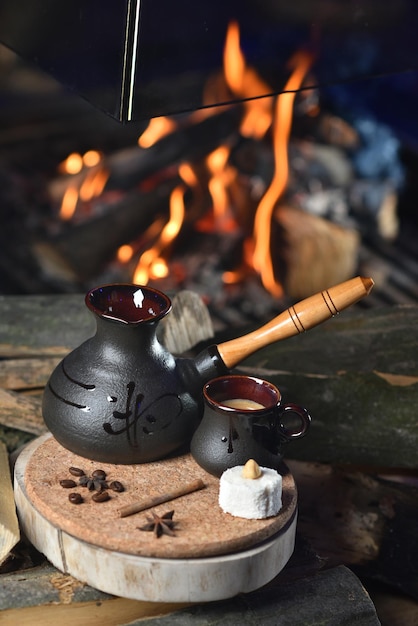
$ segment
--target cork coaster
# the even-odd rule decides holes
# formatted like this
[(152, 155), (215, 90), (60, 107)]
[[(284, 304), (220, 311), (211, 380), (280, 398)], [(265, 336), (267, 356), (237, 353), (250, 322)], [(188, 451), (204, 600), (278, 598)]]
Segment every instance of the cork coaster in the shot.
[[(140, 556), (173, 559), (206, 557), (229, 554), (250, 548), (272, 537), (293, 520), (297, 504), (297, 492), (293, 478), (285, 464), (280, 470), (283, 478), (283, 506), (277, 516), (262, 520), (248, 520), (225, 514), (218, 504), (219, 480), (206, 472), (187, 454), (152, 463), (136, 465), (115, 465), (91, 461), (66, 450), (49, 434), (33, 442), (26, 454), (26, 463), (23, 476), (26, 497), (34, 508), (47, 520), (57, 528), (82, 541), (110, 551)], [(158, 515), (174, 509), (173, 519), (176, 523), (174, 537), (163, 535), (157, 539), (153, 533), (139, 530), (146, 522), (152, 511), (147, 510), (125, 518), (120, 517), (120, 509), (148, 497), (161, 494), (202, 478), (205, 488), (152, 508)], [(69, 472), (70, 467), (82, 468), (87, 476), (97, 469), (105, 470), (108, 481), (116, 480), (122, 483), (125, 489), (122, 493), (110, 492), (111, 500), (96, 504), (91, 498), (93, 493), (80, 486), (70, 489), (62, 488), (60, 480), (74, 478)], [(82, 504), (74, 505), (69, 500), (69, 492), (81, 493), (84, 500)]]

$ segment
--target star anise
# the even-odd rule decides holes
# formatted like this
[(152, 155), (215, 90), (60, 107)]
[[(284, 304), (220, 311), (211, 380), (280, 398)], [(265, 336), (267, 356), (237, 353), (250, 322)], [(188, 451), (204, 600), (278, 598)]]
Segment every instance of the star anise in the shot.
[(99, 476), (91, 476), (84, 475), (79, 478), (79, 485), (85, 487), (90, 491), (96, 491), (100, 492), (108, 488), (108, 484), (105, 477)]
[(138, 527), (139, 530), (144, 531), (152, 531), (157, 538), (164, 534), (171, 536), (175, 536), (173, 530), (176, 524), (173, 520), (174, 510), (172, 510), (160, 516), (153, 511), (151, 513), (153, 517), (147, 516), (146, 517), (148, 523), (141, 527)]
[(90, 477), (85, 474), (79, 478), (78, 483), (80, 485), (83, 487), (87, 487), (88, 491), (103, 491), (104, 489), (108, 489), (109, 486), (106, 479), (106, 473), (102, 470), (95, 470)]

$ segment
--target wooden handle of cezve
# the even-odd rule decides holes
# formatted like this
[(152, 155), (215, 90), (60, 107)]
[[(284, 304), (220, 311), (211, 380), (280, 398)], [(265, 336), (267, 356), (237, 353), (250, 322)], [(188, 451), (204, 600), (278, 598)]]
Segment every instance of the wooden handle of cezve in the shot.
[(224, 363), (229, 368), (233, 367), (256, 351), (269, 344), (304, 332), (337, 314), (370, 293), (375, 282), (370, 278), (356, 277), (307, 298), (294, 305), (260, 328), (239, 338), (228, 341), (218, 345), (218, 352)]

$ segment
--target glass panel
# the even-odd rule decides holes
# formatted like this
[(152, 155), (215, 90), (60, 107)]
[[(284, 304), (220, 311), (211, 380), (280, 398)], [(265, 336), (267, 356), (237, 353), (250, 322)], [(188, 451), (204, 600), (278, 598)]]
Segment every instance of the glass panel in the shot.
[(234, 93), (222, 82), (224, 45), (229, 24), (233, 21), (239, 24), (240, 46), (246, 62), (262, 79), (251, 89), (250, 98), (283, 91), (287, 80), (289, 59), (297, 50), (308, 49), (315, 55), (308, 85), (324, 85), (374, 76), (392, 74), (418, 68), (418, 51), (416, 32), (418, 5), (414, 0), (387, 0), (379, 4), (371, 0), (221, 0), (141, 0), (74, 0), (63, 2), (52, 0), (2, 0), (0, 8), (0, 40), (27, 59), (31, 60), (99, 108), (124, 121), (177, 113), (242, 99), (244, 94)]

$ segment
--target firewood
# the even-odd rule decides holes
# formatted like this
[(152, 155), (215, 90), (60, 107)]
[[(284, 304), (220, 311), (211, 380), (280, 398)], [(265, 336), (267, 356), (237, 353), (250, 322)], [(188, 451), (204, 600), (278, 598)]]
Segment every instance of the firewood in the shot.
[[(74, 610), (84, 623), (114, 624), (143, 621), (148, 626), (154, 624), (161, 626), (180, 626), (198, 623), (202, 626), (218, 623), (244, 624), (250, 612), (252, 625), (277, 626), (279, 615), (286, 615), (287, 623), (302, 626), (313, 626), (319, 623), (354, 623), (358, 626), (378, 626), (380, 622), (369, 596), (357, 577), (347, 568), (342, 566), (289, 581), (287, 568), (286, 575), (279, 583), (274, 582), (258, 591), (245, 595), (245, 602), (242, 595), (228, 600), (197, 605), (162, 603), (151, 603), (114, 598), (82, 584), (69, 575), (60, 573), (49, 564), (25, 572), (23, 577), (20, 572), (3, 575), (0, 590), (0, 608), (5, 626), (11, 626), (17, 623), (42, 623), (46, 621), (67, 623), (73, 620)], [(338, 622), (334, 621), (338, 613)]]
[(350, 567), (363, 578), (378, 580), (418, 600), (418, 577), (415, 563), (418, 557), (417, 527), (416, 523), (418, 490), (416, 483), (416, 472), (404, 472), (396, 476), (388, 474), (378, 474), (370, 469), (354, 467), (335, 467), (327, 465), (289, 461), (289, 465), (298, 486), (299, 502), (299, 529), (314, 551), (332, 567), (342, 563)]
[[(20, 392), (32, 389), (42, 391), (54, 367), (72, 349), (94, 334), (94, 321), (84, 305), (82, 297), (78, 295), (53, 297), (32, 296), (17, 300), (22, 304), (18, 305), (15, 297), (6, 300), (10, 307), (4, 302), (2, 321), (0, 332), (0, 353), (4, 360), (0, 362), (0, 425), (38, 435), (47, 431), (41, 413), (41, 398)], [(173, 299), (171, 312), (161, 323), (158, 330), (158, 338), (172, 353), (179, 354), (187, 351), (200, 342), (205, 341), (213, 337), (212, 323), (206, 306), (198, 294), (182, 290)], [(52, 331), (58, 319), (62, 319), (61, 337), (66, 337), (66, 346), (55, 345), (59, 337)], [(36, 358), (41, 355), (57, 355), (49, 358)], [(20, 318), (23, 323), (20, 327), (15, 321)], [(48, 301), (51, 306), (44, 306)], [(15, 358), (20, 356), (28, 358)]]
[[(238, 138), (238, 127), (242, 114), (240, 107), (227, 107), (199, 122), (189, 122), (168, 135), (164, 136), (153, 145), (147, 148), (141, 148), (137, 146), (118, 150), (106, 157), (102, 165), (110, 174), (105, 186), (105, 190), (119, 189), (130, 190), (146, 179), (169, 168), (177, 166), (181, 163), (198, 161), (216, 148), (222, 143), (233, 138)], [(69, 182), (80, 186), (89, 170), (70, 177), (66, 176), (57, 178), (49, 184), (49, 194), (52, 201), (60, 201)]]
[(0, 424), (12, 428), (36, 435), (44, 434), (47, 430), (41, 414), (41, 402), (40, 398), (33, 398), (11, 391), (0, 389)]
[(93, 334), (95, 325), (94, 320), (85, 307), (83, 294), (57, 294), (53, 296), (32, 295), (24, 296), (0, 296), (0, 357), (4, 359), (44, 357), (64, 357), (67, 353)]
[(18, 542), (20, 538), (19, 526), (16, 513), (8, 456), (6, 447), (4, 443), (0, 442), (0, 566), (13, 548)]
[(168, 214), (170, 192), (179, 181), (177, 178), (172, 179), (161, 184), (148, 193), (133, 191), (108, 206), (106, 211), (95, 216), (91, 219), (73, 225), (69, 225), (57, 235), (40, 242), (43, 246), (33, 247), (41, 266), (44, 254), (49, 248), (49, 255), (55, 259), (55, 266), (59, 260), (59, 266), (65, 265), (72, 269), (76, 277), (80, 282), (95, 276), (102, 269), (104, 264), (114, 259), (118, 247), (132, 241), (140, 234), (160, 215)]
[(52, 370), (58, 363), (60, 359), (58, 356), (54, 358), (10, 359), (0, 361), (0, 387), (5, 389), (14, 390), (25, 390), (33, 388), (35, 389), (44, 387), (49, 377)]
[(285, 455), (295, 459), (332, 463), (361, 464), (371, 466), (418, 468), (418, 425), (415, 408), (418, 403), (418, 368), (416, 356), (418, 348), (418, 306), (406, 306), (382, 307), (371, 310), (356, 310), (346, 311), (324, 324), (302, 335), (267, 347), (247, 359), (239, 367), (239, 371), (267, 378), (281, 389), (285, 400), (304, 405), (311, 411), (312, 423), (308, 436), (285, 449)]
[(307, 297), (332, 285), (347, 280), (355, 274), (358, 261), (360, 238), (356, 230), (342, 227), (322, 218), (288, 206), (280, 205), (275, 213), (276, 237), (272, 254), (280, 281), (283, 285), (285, 293), (292, 299), (298, 299)]
[(172, 312), (161, 321), (157, 333), (159, 339), (172, 354), (178, 355), (186, 352), (201, 342), (211, 339), (214, 335), (211, 319), (207, 308), (202, 299), (197, 293), (186, 290), (182, 290), (172, 299)]

